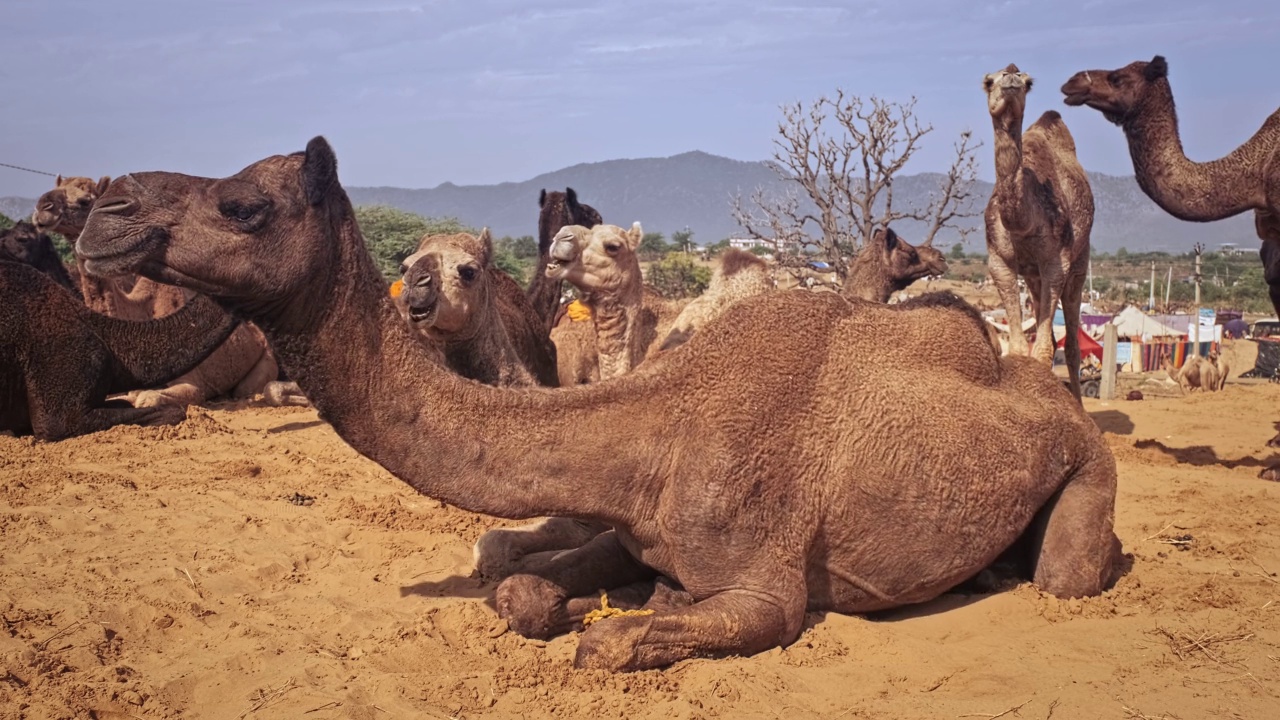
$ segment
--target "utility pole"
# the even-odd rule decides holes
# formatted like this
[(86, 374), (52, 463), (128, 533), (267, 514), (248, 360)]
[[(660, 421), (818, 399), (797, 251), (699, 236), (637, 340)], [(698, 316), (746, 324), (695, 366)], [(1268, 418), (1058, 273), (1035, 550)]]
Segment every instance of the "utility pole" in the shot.
[(1166, 282), (1165, 299), (1165, 312), (1168, 312), (1170, 297), (1170, 291), (1172, 279), (1172, 266), (1170, 266)]
[(1151, 260), (1151, 270), (1150, 291), (1149, 304), (1148, 308), (1150, 312), (1154, 312), (1155, 308), (1155, 261)]
[(1195, 286), (1195, 311), (1192, 322), (1194, 323), (1193, 346), (1193, 355), (1199, 356), (1200, 342), (1200, 314), (1201, 292), (1201, 260), (1203, 251), (1203, 247), (1202, 243), (1197, 242), (1194, 247), (1194, 273), (1193, 277)]

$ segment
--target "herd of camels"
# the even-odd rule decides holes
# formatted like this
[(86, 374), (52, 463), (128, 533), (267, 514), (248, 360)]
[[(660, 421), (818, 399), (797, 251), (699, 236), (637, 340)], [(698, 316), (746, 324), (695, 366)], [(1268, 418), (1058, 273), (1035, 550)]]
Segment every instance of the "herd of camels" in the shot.
[[(643, 230), (609, 225), (571, 189), (540, 196), (538, 268), (527, 292), (496, 266), (490, 233), (425, 236), (391, 289), (369, 256), (327, 140), (316, 136), (301, 153), (266, 158), (225, 179), (160, 172), (62, 180), (40, 199), (32, 220), (5, 233), (0, 252), (0, 429), (51, 441), (119, 424), (178, 423), (192, 402), (262, 393), (273, 403), (312, 404), (344, 441), (420, 492), (469, 511), (533, 523), (486, 533), (474, 547), (477, 572), (497, 582), (496, 608), (512, 629), (531, 638), (582, 630), (575, 665), (616, 671), (662, 667), (686, 658), (751, 654), (796, 640), (809, 610), (860, 613), (926, 601), (990, 571), (1014, 574), (1061, 598), (1099, 595), (1125, 570), (1121, 546), (1113, 530), (1117, 466), (1099, 431), (1080, 405), (1077, 327), (1094, 210), (1090, 187), (1061, 114), (1051, 111), (1023, 130), (1030, 77), (1012, 64), (982, 80), (995, 137), (996, 184), (985, 214), (991, 273), (1010, 317), (1011, 344), (1005, 356), (978, 311), (948, 292), (885, 304), (894, 291), (947, 268), (941, 254), (881, 227), (858, 254), (842, 293), (777, 290), (763, 261), (737, 250), (725, 253), (705, 294), (682, 307), (646, 288), (636, 253)], [(1273, 299), (1280, 299), (1280, 111), (1247, 143), (1220, 161), (1194, 164), (1182, 154), (1165, 59), (1077, 73), (1062, 88), (1067, 106), (1089, 105), (1125, 130), (1141, 189), (1176, 217), (1204, 222), (1254, 209)], [(1051, 317), (1063, 303), (1072, 396), (1051, 373)], [(1022, 335), (1017, 278), (1027, 281), (1037, 325), (1033, 345)], [(583, 626), (602, 589), (626, 614)], [(75, 242), (76, 264), (63, 267), (45, 232), (60, 232)], [(565, 282), (576, 287), (581, 301), (562, 304)]]

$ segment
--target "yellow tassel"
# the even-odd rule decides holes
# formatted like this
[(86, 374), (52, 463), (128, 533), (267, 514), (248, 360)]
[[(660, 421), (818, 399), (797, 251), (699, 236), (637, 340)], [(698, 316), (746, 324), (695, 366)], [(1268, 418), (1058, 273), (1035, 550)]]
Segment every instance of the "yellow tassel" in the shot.
[(589, 308), (579, 300), (574, 300), (567, 306), (566, 311), (571, 321), (576, 322), (586, 321), (591, 319), (591, 312)]
[(653, 614), (655, 610), (647, 609), (638, 609), (626, 610), (609, 606), (606, 592), (601, 591), (601, 607), (588, 613), (583, 620), (584, 626), (588, 626), (600, 620), (613, 617), (638, 616), (645, 616)]
[(394, 298), (399, 296), (402, 292), (404, 283), (402, 279), (401, 280), (397, 280), (391, 284), (390, 289), (390, 296)]

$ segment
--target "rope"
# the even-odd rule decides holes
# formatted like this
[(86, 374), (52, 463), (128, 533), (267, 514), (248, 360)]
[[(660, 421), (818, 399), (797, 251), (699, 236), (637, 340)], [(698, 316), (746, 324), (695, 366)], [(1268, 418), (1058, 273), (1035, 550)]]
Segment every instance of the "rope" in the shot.
[(53, 177), (57, 177), (56, 173), (51, 173), (32, 169), (6, 163), (0, 163), (1, 166), (37, 174)]
[(588, 626), (600, 620), (613, 617), (636, 616), (645, 616), (654, 614), (653, 609), (626, 610), (610, 606), (608, 602), (607, 593), (601, 590), (601, 607), (588, 613), (583, 620), (584, 626)]

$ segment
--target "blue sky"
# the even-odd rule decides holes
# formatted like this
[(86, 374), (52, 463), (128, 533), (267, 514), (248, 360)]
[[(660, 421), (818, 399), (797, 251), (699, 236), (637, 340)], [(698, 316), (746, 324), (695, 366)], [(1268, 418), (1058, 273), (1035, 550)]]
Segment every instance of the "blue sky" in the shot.
[[(907, 171), (942, 170), (955, 134), (969, 126), (984, 140), (981, 175), (991, 177), (990, 124), (980, 86), (982, 76), (1013, 61), (1040, 82), (1030, 96), (1028, 116), (1053, 108), (1064, 112), (1085, 168), (1119, 174), (1132, 172), (1122, 134), (1093, 110), (1063, 107), (1057, 88), (1075, 70), (1114, 67), (1159, 53), (1168, 58), (1188, 155), (1198, 160), (1221, 156), (1251, 135), (1280, 103), (1275, 67), (1280, 66), (1280, 3), (1270, 0), (1086, 0), (1082, 3), (909, 1), (844, 3), (728, 1), (548, 2), (209, 0), (4, 0), (7, 31), (0, 45), (0, 85), (9, 101), (0, 119), (0, 161), (59, 173), (97, 176), (142, 170), (169, 170), (220, 177), (266, 155), (300, 150), (312, 135), (325, 134), (337, 149), (344, 184), (419, 187), (521, 180), (579, 162), (671, 155), (695, 149), (749, 161), (768, 157), (781, 103), (814, 98), (835, 88), (904, 100), (915, 94), (920, 115), (937, 128)], [(37, 195), (51, 179), (0, 168), (0, 195)]]

